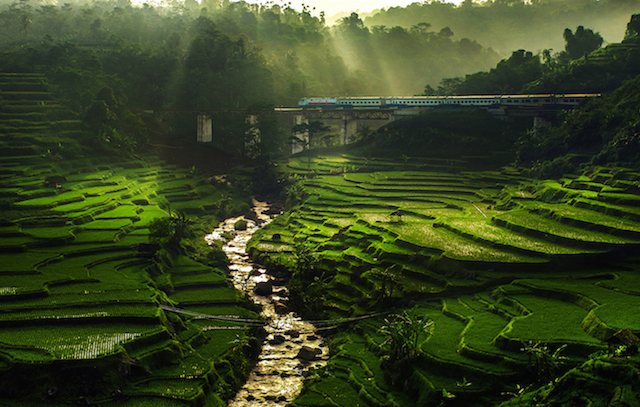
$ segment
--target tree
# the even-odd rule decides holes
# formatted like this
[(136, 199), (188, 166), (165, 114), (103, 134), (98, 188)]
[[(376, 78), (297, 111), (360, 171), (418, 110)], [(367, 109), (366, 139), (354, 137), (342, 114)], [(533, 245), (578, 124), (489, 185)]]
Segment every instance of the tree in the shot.
[[(330, 130), (330, 126), (326, 125), (320, 121), (310, 121), (309, 123), (305, 123), (293, 126), (292, 131), (295, 135), (293, 137), (293, 141), (302, 144), (304, 149), (311, 149), (316, 143), (317, 138)], [(310, 171), (310, 155), (307, 155), (308, 159), (308, 171)]]
[(380, 328), (379, 332), (386, 336), (385, 341), (379, 346), (385, 351), (386, 355), (382, 362), (397, 367), (413, 361), (420, 355), (420, 338), (430, 334), (433, 326), (433, 321), (426, 316), (418, 314), (417, 308), (414, 308), (409, 311), (403, 311), (402, 313), (392, 315), (390, 319), (385, 319), (385, 324)]
[(313, 247), (309, 245), (305, 242), (296, 242), (293, 253), (295, 261), (294, 266), (294, 272), (302, 275), (307, 277), (313, 272), (315, 265), (317, 261), (316, 255)]
[(168, 216), (155, 219), (149, 226), (149, 238), (152, 243), (166, 243), (175, 248), (179, 248), (182, 239), (190, 234), (193, 229), (194, 220), (187, 218), (185, 214), (181, 213), (173, 213)]
[(360, 19), (358, 13), (352, 12), (349, 17), (340, 18), (339, 22), (338, 29), (344, 34), (354, 37), (367, 37), (369, 34), (369, 30), (364, 25), (362, 19)]
[(574, 34), (569, 28), (565, 29), (563, 36), (565, 41), (564, 59), (575, 60), (599, 48), (603, 44), (603, 39), (599, 33), (595, 33), (590, 29), (586, 29), (582, 26), (578, 26)]
[(567, 345), (565, 344), (559, 347), (553, 352), (550, 351), (547, 345), (544, 345), (539, 342), (534, 343), (531, 341), (520, 350), (529, 356), (529, 365), (532, 365), (538, 374), (538, 379), (542, 382), (551, 380), (556, 377), (557, 374), (560, 367), (567, 358), (560, 354), (566, 349)]
[(401, 273), (402, 267), (396, 264), (385, 269), (386, 270), (377, 269), (373, 269), (368, 273), (372, 277), (379, 280), (381, 284), (380, 293), (380, 299), (384, 300), (393, 296), (394, 289), (399, 287), (401, 283), (398, 274)]
[[(451, 78), (443, 79), (438, 87), (437, 93), (441, 95), (476, 94), (494, 94), (518, 92), (527, 84), (539, 78), (542, 72), (542, 66), (539, 55), (535, 55), (531, 52), (521, 49), (513, 52), (509, 59), (504, 59), (488, 72), (479, 72), (467, 75), (465, 78)], [(429, 92), (434, 89), (426, 88), (424, 92)]]
[(20, 10), (19, 17), (20, 31), (24, 33), (26, 38), (27, 31), (30, 27), (33, 22), (31, 12), (31, 7), (28, 3), (28, 0), (20, 0), (20, 4), (19, 9)]
[(370, 137), (373, 132), (370, 125), (366, 124), (367, 123), (363, 123), (359, 125), (356, 131), (356, 136), (358, 140), (366, 140)]
[(640, 36), (640, 13), (632, 15), (627, 27), (624, 39), (626, 41), (637, 41)]

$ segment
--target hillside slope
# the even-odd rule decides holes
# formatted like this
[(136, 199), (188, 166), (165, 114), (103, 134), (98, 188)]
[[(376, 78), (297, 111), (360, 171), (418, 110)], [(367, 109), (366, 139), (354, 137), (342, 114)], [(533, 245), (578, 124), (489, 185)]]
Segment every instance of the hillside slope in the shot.
[[(93, 155), (77, 141), (86, 139), (79, 121), (52, 99), (41, 75), (0, 74), (0, 146), (2, 153), (0, 160), (0, 304), (0, 404), (9, 406), (46, 405), (85, 405), (222, 406), (244, 379), (256, 333), (237, 324), (215, 321), (216, 315), (258, 318), (249, 302), (229, 285), (224, 254), (197, 242), (217, 224), (216, 215), (246, 210), (247, 206), (231, 188), (161, 161), (153, 153), (135, 158)], [(189, 244), (186, 251), (167, 251), (149, 242), (150, 226), (155, 219), (167, 217), (171, 210), (198, 216), (200, 238)], [(162, 310), (165, 305), (182, 307), (215, 317), (210, 320), (194, 320), (178, 317)], [(248, 345), (238, 347), (239, 338)]]
[[(299, 198), (297, 206), (257, 233), (251, 243), (253, 255), (273, 268), (289, 270), (291, 304), (317, 319), (318, 314), (338, 325), (331, 337), (335, 351), (326, 369), (315, 376), (295, 405), (497, 405), (515, 386), (549, 382), (598, 351), (607, 359), (605, 340), (623, 327), (640, 334), (635, 316), (640, 285), (635, 254), (640, 244), (640, 201), (637, 187), (640, 177), (634, 170), (599, 168), (585, 176), (543, 181), (530, 180), (513, 168), (500, 171), (469, 171), (468, 160), (410, 158), (403, 160), (343, 156), (315, 158), (310, 170), (319, 176), (304, 180), (289, 196)], [(400, 329), (396, 318), (430, 320), (433, 324), (415, 338), (419, 356), (394, 361), (392, 329)], [(594, 405), (601, 400), (611, 400), (619, 384), (614, 379), (597, 394), (589, 395)], [(282, 171), (307, 174), (307, 159), (289, 159)], [(361, 322), (351, 322), (353, 317), (365, 317)], [(308, 255), (318, 262), (307, 264)]]

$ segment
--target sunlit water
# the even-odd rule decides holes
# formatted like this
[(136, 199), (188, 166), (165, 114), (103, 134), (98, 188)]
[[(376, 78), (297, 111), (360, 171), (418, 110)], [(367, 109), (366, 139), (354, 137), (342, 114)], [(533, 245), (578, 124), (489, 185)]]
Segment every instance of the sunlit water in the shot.
[[(220, 224), (218, 228), (204, 238), (210, 244), (217, 239), (225, 242), (223, 248), (230, 260), (231, 278), (236, 289), (247, 293), (254, 301), (262, 306), (262, 315), (267, 323), (265, 328), (268, 333), (263, 344), (262, 351), (257, 362), (246, 383), (230, 403), (229, 407), (262, 406), (282, 406), (296, 398), (302, 389), (304, 372), (311, 368), (319, 368), (326, 363), (328, 349), (316, 332), (316, 328), (311, 323), (301, 320), (292, 313), (276, 314), (275, 304), (286, 298), (286, 290), (274, 286), (274, 293), (267, 297), (254, 294), (254, 287), (259, 283), (271, 280), (265, 269), (250, 261), (246, 251), (246, 244), (256, 230), (270, 222), (270, 216), (263, 213), (269, 209), (266, 203), (254, 201), (254, 209), (258, 216), (258, 224), (250, 220), (246, 231), (235, 231), (234, 226), (236, 222), (246, 218), (242, 217), (228, 219)], [(319, 352), (316, 360), (308, 361), (297, 357), (303, 346), (311, 347)], [(228, 241), (222, 236), (228, 233), (235, 233), (235, 237)]]

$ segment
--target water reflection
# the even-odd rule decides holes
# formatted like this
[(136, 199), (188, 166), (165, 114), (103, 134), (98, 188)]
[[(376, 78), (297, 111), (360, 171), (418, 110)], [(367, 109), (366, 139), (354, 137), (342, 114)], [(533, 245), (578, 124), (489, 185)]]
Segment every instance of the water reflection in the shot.
[[(265, 269), (250, 261), (246, 252), (246, 245), (255, 231), (272, 220), (266, 213), (269, 209), (267, 203), (254, 201), (255, 221), (244, 217), (230, 218), (220, 224), (218, 228), (204, 238), (210, 244), (217, 239), (224, 242), (223, 248), (230, 260), (231, 278), (236, 289), (246, 292), (254, 301), (262, 306), (262, 316), (268, 323), (265, 328), (268, 333), (257, 363), (246, 383), (230, 403), (229, 407), (270, 406), (280, 406), (292, 401), (299, 395), (303, 385), (303, 374), (306, 370), (323, 366), (328, 358), (328, 349), (312, 324), (302, 320), (290, 312), (286, 312), (282, 303), (286, 298), (286, 289), (268, 284), (262, 284), (267, 292), (273, 289), (272, 293), (264, 296), (255, 294), (256, 285), (273, 281)], [(241, 220), (247, 220), (247, 230), (235, 231), (235, 223)]]

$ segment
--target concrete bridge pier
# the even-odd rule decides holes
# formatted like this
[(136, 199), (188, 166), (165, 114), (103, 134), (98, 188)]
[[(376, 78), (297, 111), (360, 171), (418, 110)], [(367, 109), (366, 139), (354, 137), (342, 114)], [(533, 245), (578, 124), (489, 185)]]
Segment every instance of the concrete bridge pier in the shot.
[[(309, 142), (309, 136), (308, 132), (299, 132), (292, 135), (302, 141), (298, 141), (294, 138), (292, 141), (292, 154), (298, 153), (302, 151), (306, 148), (308, 148)], [(297, 125), (308, 124), (309, 122), (308, 118), (302, 114), (296, 114), (293, 118), (293, 122), (294, 126)]]
[(389, 115), (389, 123), (391, 123), (401, 119), (409, 117), (416, 116), (423, 110), (419, 109), (409, 108), (411, 109), (400, 109), (393, 111), (393, 113)]
[(259, 116), (257, 115), (247, 115), (245, 118), (246, 129), (245, 132), (245, 154), (247, 157), (254, 158), (258, 155), (256, 149), (261, 140), (260, 128), (258, 128)]
[(352, 115), (348, 113), (344, 113), (342, 116), (342, 120), (340, 132), (340, 144), (345, 145), (350, 144), (355, 138), (358, 128), (358, 120), (354, 119)]
[(210, 115), (202, 114), (197, 114), (197, 141), (204, 143), (212, 142), (212, 120)]
[(533, 120), (533, 134), (537, 136), (543, 128), (550, 126), (552, 123), (550, 119), (546, 117), (540, 116), (535, 116)]

